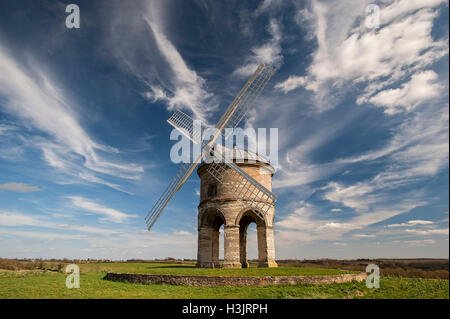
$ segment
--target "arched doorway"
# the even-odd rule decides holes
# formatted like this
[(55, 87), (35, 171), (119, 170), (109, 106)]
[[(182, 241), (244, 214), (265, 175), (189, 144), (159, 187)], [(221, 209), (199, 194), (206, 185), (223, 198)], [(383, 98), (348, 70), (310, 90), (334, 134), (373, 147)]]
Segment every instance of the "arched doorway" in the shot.
[(257, 227), (257, 235), (258, 257), (258, 264), (260, 265), (262, 261), (265, 261), (267, 257), (265, 251), (264, 243), (266, 243), (265, 232), (261, 230), (266, 228), (265, 221), (260, 217), (250, 210), (244, 212), (239, 215), (237, 221), (237, 225), (239, 225), (239, 243), (240, 261), (242, 268), (249, 268), (248, 257), (248, 248), (247, 241), (249, 224), (255, 223)]
[(199, 214), (199, 232), (198, 243), (199, 247), (198, 252), (198, 266), (201, 267), (215, 268), (220, 267), (219, 261), (220, 241), (219, 239), (221, 226), (225, 224), (225, 220), (221, 211), (217, 209), (210, 209)]

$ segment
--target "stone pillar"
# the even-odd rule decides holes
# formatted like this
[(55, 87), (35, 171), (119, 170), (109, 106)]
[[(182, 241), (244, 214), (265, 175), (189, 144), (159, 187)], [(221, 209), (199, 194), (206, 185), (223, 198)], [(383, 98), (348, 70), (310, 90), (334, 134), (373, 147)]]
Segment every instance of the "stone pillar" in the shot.
[(244, 268), (248, 268), (249, 266), (247, 258), (247, 227), (242, 228), (244, 229), (240, 229), (239, 237), (240, 245), (240, 257), (241, 267)]
[(274, 237), (273, 232), (273, 227), (267, 226), (258, 226), (257, 229), (258, 251), (258, 267), (277, 267), (275, 259)]
[(224, 261), (223, 268), (241, 268), (240, 258), (239, 237), (239, 226), (230, 226), (224, 225)]
[(219, 238), (220, 234), (218, 229), (216, 230), (212, 230), (212, 264), (214, 268), (218, 268), (220, 267), (219, 260)]
[(267, 254), (267, 259), (268, 267), (278, 267), (278, 266), (275, 259), (275, 247), (274, 234), (274, 230), (273, 226), (269, 227), (268, 225), (266, 228)]
[(212, 258), (213, 254), (212, 239), (212, 227), (201, 227), (198, 231), (198, 260), (197, 265), (198, 267), (211, 268), (213, 267), (213, 263)]

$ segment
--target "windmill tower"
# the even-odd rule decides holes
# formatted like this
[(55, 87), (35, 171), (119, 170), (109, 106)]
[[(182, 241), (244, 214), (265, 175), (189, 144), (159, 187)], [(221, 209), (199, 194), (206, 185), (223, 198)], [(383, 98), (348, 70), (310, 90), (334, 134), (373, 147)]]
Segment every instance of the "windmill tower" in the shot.
[[(220, 183), (208, 172), (209, 164), (203, 163), (198, 166), (197, 172), (201, 182), (200, 191), (200, 203), (198, 207), (198, 252), (197, 263), (199, 267), (214, 268), (220, 267), (219, 262), (219, 229), (224, 225), (224, 262), (222, 266), (226, 268), (248, 268), (247, 253), (247, 228), (253, 221), (257, 226), (258, 260), (258, 267), (277, 267), (275, 260), (273, 225), (275, 207), (271, 201), (265, 201), (271, 207), (264, 216), (255, 214), (244, 201), (244, 205), (236, 200), (234, 193)], [(245, 150), (233, 149), (231, 158), (237, 165), (267, 189), (271, 191), (274, 169), (266, 159), (254, 153)]]
[[(213, 267), (218, 266), (218, 234), (215, 230), (221, 221), (215, 217), (222, 218), (222, 222), (225, 226), (225, 258), (224, 267), (235, 267), (248, 266), (246, 254), (245, 236), (248, 225), (253, 221), (258, 225), (259, 266), (276, 267), (274, 256), (273, 230), (274, 204), (278, 198), (271, 191), (271, 179), (273, 172), (269, 163), (261, 158), (251, 165), (249, 160), (251, 156), (258, 156), (247, 152), (243, 154), (248, 163), (238, 164), (236, 150), (230, 156), (226, 149), (215, 142), (219, 137), (225, 141), (233, 132), (224, 128), (232, 129), (236, 128), (273, 75), (275, 71), (272, 67), (261, 64), (233, 101), (214, 128), (214, 132), (206, 143), (203, 139), (201, 130), (195, 129), (194, 120), (183, 112), (177, 111), (168, 119), (168, 123), (185, 135), (193, 142), (202, 146), (202, 153), (191, 163), (182, 164), (174, 178), (170, 181), (169, 185), (145, 218), (148, 230), (152, 228), (156, 221), (177, 191), (179, 191), (201, 161), (207, 158), (208, 165), (199, 167), (198, 172), (203, 185), (207, 185), (206, 194), (219, 194), (225, 199), (231, 199), (230, 204), (220, 206), (220, 211), (217, 206), (215, 210), (223, 213), (215, 215), (199, 208), (199, 242), (198, 267)], [(214, 183), (206, 182), (211, 178), (215, 180), (214, 186), (208, 187)], [(257, 166), (260, 173), (255, 173)], [(269, 174), (261, 174), (268, 170)]]

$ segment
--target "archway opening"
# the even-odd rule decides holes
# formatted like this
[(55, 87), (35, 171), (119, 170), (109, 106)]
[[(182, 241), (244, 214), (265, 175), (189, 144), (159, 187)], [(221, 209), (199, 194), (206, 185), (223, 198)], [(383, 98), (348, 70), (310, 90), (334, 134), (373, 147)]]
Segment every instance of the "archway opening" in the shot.
[(263, 247), (260, 247), (263, 241), (259, 238), (261, 235), (257, 230), (258, 225), (262, 227), (265, 225), (264, 221), (252, 211), (246, 211), (240, 216), (239, 223), (239, 241), (240, 257), (240, 261), (242, 268), (248, 268), (250, 265), (248, 261), (250, 259), (255, 259), (257, 255), (259, 260), (262, 258), (261, 253)]
[(224, 224), (222, 224), (219, 229), (219, 260), (220, 264), (222, 264), (224, 259)]
[(258, 250), (257, 231), (257, 227), (256, 223), (252, 222), (253, 223), (250, 223), (247, 229), (247, 258), (249, 261), (252, 260), (257, 260), (258, 258)]
[(222, 241), (222, 245), (220, 245), (220, 230), (225, 221), (223, 215), (220, 211), (216, 209), (212, 209), (207, 211), (202, 214), (201, 218), (199, 240), (199, 265), (202, 267), (209, 267), (216, 268), (221, 266), (219, 261), (220, 255), (220, 250), (224, 251), (223, 250), (223, 238)]

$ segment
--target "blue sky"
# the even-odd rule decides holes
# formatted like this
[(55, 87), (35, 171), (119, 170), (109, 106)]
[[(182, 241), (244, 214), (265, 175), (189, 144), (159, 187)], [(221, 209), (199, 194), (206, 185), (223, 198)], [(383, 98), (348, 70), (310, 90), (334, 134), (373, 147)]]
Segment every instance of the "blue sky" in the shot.
[[(449, 180), (448, 23), (448, 2), (440, 0), (411, 0), (379, 1), (381, 24), (377, 30), (365, 27), (365, 1), (228, 1), (224, 3), (209, 1), (3, 1), (0, 5), (0, 257), (106, 258), (113, 259), (166, 257), (195, 258), (197, 246), (197, 213), (199, 180), (195, 173), (169, 205), (150, 233), (145, 228), (144, 218), (178, 167), (170, 161), (169, 152), (175, 142), (168, 139), (172, 128), (165, 122), (174, 110), (179, 110), (214, 124), (259, 63), (272, 64), (279, 69), (243, 123), (245, 127), (279, 128), (279, 166), (274, 177), (274, 192), (279, 196), (275, 218), (276, 256), (282, 258), (448, 257)], [(77, 2), (81, 12), (81, 29), (66, 29), (65, 5)], [(249, 257), (256, 257), (254, 227), (249, 230)]]

